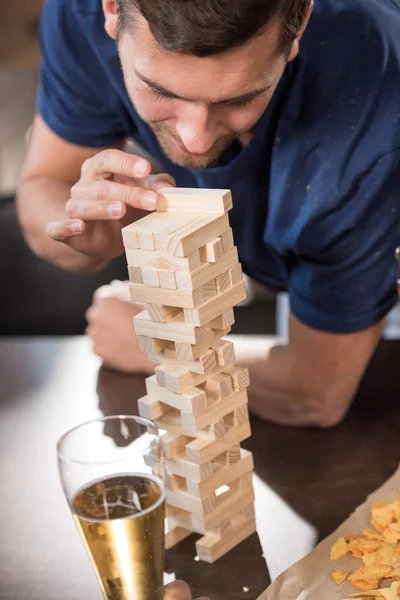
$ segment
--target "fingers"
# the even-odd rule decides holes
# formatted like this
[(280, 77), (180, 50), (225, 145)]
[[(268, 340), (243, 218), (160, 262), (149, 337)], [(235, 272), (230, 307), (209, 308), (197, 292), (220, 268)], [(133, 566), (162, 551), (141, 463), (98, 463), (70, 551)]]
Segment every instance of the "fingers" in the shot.
[(112, 175), (119, 175), (136, 178), (143, 178), (149, 175), (151, 169), (151, 165), (146, 159), (115, 149), (108, 149), (99, 153), (84, 163), (81, 170), (83, 179), (91, 179), (94, 177), (102, 177)]
[[(108, 220), (110, 217), (121, 218), (124, 214), (123, 210), (123, 205), (127, 205), (145, 210), (152, 210), (156, 209), (158, 197), (155, 191), (144, 189), (142, 187), (126, 185), (105, 179), (96, 179), (89, 184), (81, 180), (71, 188), (71, 199), (67, 204), (69, 218), (83, 218), (88, 219), (88, 213), (94, 218), (98, 218), (97, 210), (100, 214), (107, 215)], [(82, 213), (76, 214), (80, 210), (85, 210), (87, 214), (83, 217)], [(96, 207), (102, 202), (102, 208)], [(86, 201), (86, 204), (83, 209), (81, 207)]]
[(73, 220), (67, 219), (62, 221), (52, 222), (48, 223), (46, 227), (46, 232), (53, 240), (62, 242), (79, 235), (83, 233), (85, 229), (85, 223), (81, 220), (77, 219)]
[(98, 300), (102, 298), (113, 297), (126, 301), (130, 301), (129, 288), (129, 282), (125, 281), (114, 280), (110, 284), (99, 287), (94, 293), (94, 301)]
[(157, 192), (160, 188), (167, 187), (176, 187), (176, 183), (173, 177), (167, 174), (163, 173), (164, 174), (150, 175), (146, 180), (146, 185), (151, 189)]
[(192, 600), (192, 595), (189, 586), (184, 582), (178, 580), (166, 586), (165, 591), (164, 600)]

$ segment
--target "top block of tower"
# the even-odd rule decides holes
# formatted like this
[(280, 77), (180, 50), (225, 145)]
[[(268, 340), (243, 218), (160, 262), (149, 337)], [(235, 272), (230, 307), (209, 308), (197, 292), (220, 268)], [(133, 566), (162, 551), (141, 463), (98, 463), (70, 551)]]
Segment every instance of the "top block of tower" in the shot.
[(165, 212), (180, 212), (202, 214), (200, 213), (223, 214), (232, 209), (232, 198), (230, 190), (187, 188), (175, 188), (169, 187), (167, 188), (162, 188), (157, 192), (160, 198), (159, 202), (158, 211)]

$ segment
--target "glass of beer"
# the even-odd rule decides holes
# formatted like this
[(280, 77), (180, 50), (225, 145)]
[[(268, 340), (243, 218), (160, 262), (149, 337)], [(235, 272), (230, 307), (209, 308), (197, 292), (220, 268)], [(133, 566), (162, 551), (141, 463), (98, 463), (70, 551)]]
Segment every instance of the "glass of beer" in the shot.
[(160, 438), (155, 423), (141, 417), (125, 416), (111, 416), (84, 423), (67, 432), (58, 442), (57, 447), (59, 470), (63, 488), (77, 526), (98, 578), (105, 600), (161, 600), (163, 596), (164, 545), (165, 490), (163, 482), (163, 459)]

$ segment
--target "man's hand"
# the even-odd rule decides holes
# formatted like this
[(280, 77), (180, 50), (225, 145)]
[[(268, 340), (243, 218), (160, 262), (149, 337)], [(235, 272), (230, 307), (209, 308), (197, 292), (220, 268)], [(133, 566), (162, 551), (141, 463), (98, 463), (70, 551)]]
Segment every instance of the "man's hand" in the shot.
[(154, 210), (157, 206), (157, 191), (162, 187), (175, 185), (174, 179), (166, 174), (150, 175), (151, 167), (148, 161), (140, 157), (128, 154), (118, 149), (111, 149), (102, 151), (85, 161), (82, 167), (79, 181), (71, 188), (70, 197), (65, 206), (66, 219), (48, 223), (46, 231), (53, 240), (64, 243), (74, 250), (88, 256), (102, 264), (124, 252), (121, 232), (123, 227), (142, 215), (137, 215), (137, 208), (145, 211)]
[[(192, 600), (192, 595), (189, 586), (185, 582), (181, 581), (176, 581), (166, 586), (165, 591), (164, 600)], [(197, 600), (210, 600), (204, 597)]]
[(92, 305), (88, 310), (86, 314), (88, 325), (86, 332), (92, 339), (94, 352), (100, 356), (106, 366), (125, 372), (144, 373), (151, 373), (155, 365), (149, 361), (147, 355), (141, 351), (133, 324), (133, 317), (146, 308), (143, 304), (131, 303), (129, 299), (129, 282), (114, 281), (110, 285), (101, 287), (95, 292)]

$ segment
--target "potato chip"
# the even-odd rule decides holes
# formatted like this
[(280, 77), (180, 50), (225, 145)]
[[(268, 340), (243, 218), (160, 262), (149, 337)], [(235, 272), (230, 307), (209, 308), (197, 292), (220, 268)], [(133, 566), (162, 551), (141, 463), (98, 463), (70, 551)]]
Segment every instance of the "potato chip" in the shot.
[(391, 504), (386, 504), (379, 502), (373, 504), (371, 511), (371, 521), (374, 525), (374, 527), (376, 523), (381, 528), (386, 529), (389, 524), (395, 520), (395, 512)]
[(397, 500), (392, 503), (392, 507), (394, 512), (394, 516), (397, 521), (400, 521), (400, 501)]
[(365, 566), (380, 565), (387, 565), (393, 568), (400, 567), (400, 549), (398, 546), (389, 544), (381, 544), (377, 551), (373, 553), (364, 555), (362, 558)]
[(363, 531), (363, 535), (371, 539), (374, 539), (379, 541), (383, 541), (383, 536), (375, 531), (376, 530), (368, 529), (364, 529)]
[(360, 536), (357, 540), (357, 538), (352, 539), (348, 542), (348, 546), (349, 550), (354, 556), (361, 557), (366, 554), (372, 553), (379, 549), (381, 543), (380, 541), (367, 538)]
[(349, 571), (339, 570), (337, 570), (333, 572), (332, 571), (331, 576), (333, 580), (336, 585), (341, 585), (347, 578), (350, 573)]
[(368, 591), (377, 588), (379, 580), (387, 576), (392, 570), (388, 565), (373, 565), (371, 566), (365, 566), (358, 569), (348, 577), (348, 579), (356, 590)]
[(330, 559), (331, 561), (335, 561), (340, 559), (347, 555), (349, 551), (348, 546), (344, 537), (342, 537), (337, 540), (333, 545), (331, 549), (330, 555)]
[(362, 592), (357, 592), (350, 594), (350, 598), (366, 598), (370, 597), (377, 598), (383, 598), (383, 595), (381, 594), (381, 590), (377, 589), (377, 590), (366, 591)]
[(397, 544), (400, 539), (400, 531), (396, 531), (391, 524), (383, 531), (382, 536), (384, 537), (385, 541), (392, 544)]
[(393, 578), (400, 577), (400, 567), (398, 567), (394, 569), (389, 573), (388, 578)]

